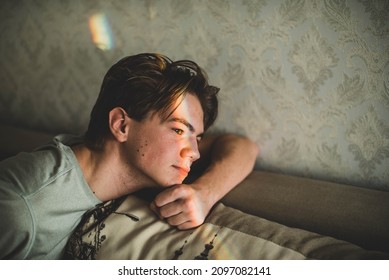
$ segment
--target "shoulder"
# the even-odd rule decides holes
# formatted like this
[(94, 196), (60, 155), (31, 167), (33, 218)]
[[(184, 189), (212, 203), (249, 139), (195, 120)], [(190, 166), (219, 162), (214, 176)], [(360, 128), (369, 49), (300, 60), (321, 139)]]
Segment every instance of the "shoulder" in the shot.
[(25, 153), (27, 152), (20, 153), (15, 156), (11, 157), (0, 162), (0, 189), (4, 189), (6, 184), (10, 188), (11, 188), (20, 195), (27, 195), (36, 191), (50, 182), (63, 175), (77, 166), (77, 162), (71, 149), (70, 145), (66, 144), (72, 141), (70, 137), (66, 137), (58, 136), (53, 139), (53, 141), (44, 146), (43, 146), (32, 152)]

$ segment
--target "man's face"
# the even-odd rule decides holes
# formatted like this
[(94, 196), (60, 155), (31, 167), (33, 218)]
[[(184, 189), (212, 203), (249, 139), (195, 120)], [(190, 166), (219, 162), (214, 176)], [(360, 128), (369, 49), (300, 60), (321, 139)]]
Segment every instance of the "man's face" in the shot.
[(130, 171), (144, 183), (152, 185), (165, 186), (171, 186), (177, 184), (181, 184), (188, 174), (192, 163), (200, 157), (198, 146), (198, 142), (201, 138), (204, 131), (203, 122), (203, 111), (200, 103), (197, 97), (191, 94), (186, 94), (184, 98), (180, 98), (172, 108), (176, 108), (167, 120), (163, 120), (159, 114), (152, 114), (144, 120), (140, 122), (134, 122), (130, 135), (129, 140), (126, 144), (127, 155), (126, 159)]

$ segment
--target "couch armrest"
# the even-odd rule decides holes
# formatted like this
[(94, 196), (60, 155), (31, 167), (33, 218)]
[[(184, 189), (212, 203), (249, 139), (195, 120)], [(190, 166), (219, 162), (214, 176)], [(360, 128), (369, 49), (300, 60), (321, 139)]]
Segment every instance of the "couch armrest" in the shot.
[(225, 204), (251, 214), (289, 226), (303, 229), (330, 236), (353, 243), (367, 249), (389, 252), (389, 192), (375, 190), (291, 176), (258, 171), (254, 171), (239, 185), (222, 199)]

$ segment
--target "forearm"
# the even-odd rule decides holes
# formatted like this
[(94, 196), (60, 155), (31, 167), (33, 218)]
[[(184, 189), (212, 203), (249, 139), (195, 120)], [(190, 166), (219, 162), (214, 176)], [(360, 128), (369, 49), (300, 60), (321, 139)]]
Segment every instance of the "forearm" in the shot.
[(210, 163), (201, 176), (196, 179), (192, 184), (193, 187), (202, 192), (208, 203), (210, 208), (226, 194), (243, 180), (253, 169), (259, 150), (258, 146), (253, 142), (246, 138), (230, 134), (217, 137), (209, 148)]

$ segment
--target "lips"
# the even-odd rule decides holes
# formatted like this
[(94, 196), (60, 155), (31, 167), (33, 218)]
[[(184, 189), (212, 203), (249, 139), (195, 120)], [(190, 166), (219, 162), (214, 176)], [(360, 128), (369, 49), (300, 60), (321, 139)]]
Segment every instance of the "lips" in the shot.
[(181, 173), (185, 175), (187, 175), (190, 171), (191, 170), (185, 167), (176, 166), (172, 166)]

